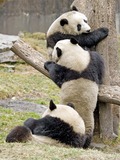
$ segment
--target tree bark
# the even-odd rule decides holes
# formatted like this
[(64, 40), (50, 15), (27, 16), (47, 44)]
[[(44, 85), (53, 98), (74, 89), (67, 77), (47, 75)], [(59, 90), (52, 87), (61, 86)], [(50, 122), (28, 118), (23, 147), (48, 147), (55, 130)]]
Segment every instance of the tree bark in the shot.
[[(88, 22), (92, 28), (93, 29), (95, 29), (99, 27), (108, 27), (109, 29), (109, 36), (97, 46), (96, 50), (103, 56), (105, 62), (106, 70), (105, 74), (104, 83), (105, 85), (109, 85), (112, 84), (117, 85), (118, 75), (118, 67), (119, 69), (118, 62), (118, 56), (117, 49), (118, 51), (117, 44), (117, 35), (115, 25), (115, 9), (116, 1), (114, 0), (95, 0), (97, 1), (91, 0), (74, 0), (74, 1), (71, 6), (76, 6), (76, 7), (79, 11), (84, 13), (88, 18)], [(118, 133), (118, 125), (116, 125), (116, 127), (113, 126), (113, 122), (114, 120), (114, 124), (118, 124), (119, 122), (119, 107), (116, 108), (118, 109), (114, 109), (114, 107), (111, 107), (110, 104), (106, 103), (100, 103), (99, 105), (99, 109), (97, 109), (98, 112), (94, 114), (99, 114), (100, 123), (98, 121), (98, 125), (100, 124), (100, 128), (101, 136), (103, 139), (110, 138), (114, 138), (113, 129), (117, 131), (116, 133)], [(112, 112), (115, 110), (116, 110), (116, 112)], [(117, 115), (116, 113), (117, 111)]]
[(43, 74), (49, 78), (50, 78), (49, 74), (48, 73), (44, 68), (44, 64), (46, 60), (45, 59), (42, 54), (41, 54), (37, 51), (33, 49), (30, 45), (26, 43), (21, 40), (19, 40), (15, 42), (11, 49), (15, 54), (16, 54), (27, 63)]
[(99, 94), (98, 99), (100, 102), (109, 103), (113, 104), (120, 105), (120, 87), (116, 86), (101, 85), (99, 89)]

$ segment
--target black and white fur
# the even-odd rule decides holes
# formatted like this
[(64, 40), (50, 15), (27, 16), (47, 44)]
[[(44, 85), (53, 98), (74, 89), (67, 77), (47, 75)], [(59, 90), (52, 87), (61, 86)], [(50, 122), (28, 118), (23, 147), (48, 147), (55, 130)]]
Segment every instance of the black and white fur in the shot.
[(13, 129), (7, 136), (6, 138), (6, 142), (26, 142), (30, 140), (36, 141), (38, 143), (44, 143), (54, 145), (58, 145), (58, 146), (62, 145), (63, 146), (80, 147), (80, 148), (84, 146), (85, 140), (85, 125), (83, 120), (79, 115), (71, 106), (65, 105), (55, 105), (51, 99), (49, 107), (43, 114), (41, 119), (35, 119), (31, 118), (27, 119), (24, 123), (24, 126), (18, 126)]
[(49, 61), (44, 64), (45, 69), (49, 72), (50, 75), (52, 80), (61, 88), (61, 100), (62, 104), (72, 103), (75, 107), (76, 109), (83, 119), (85, 123), (87, 139), (84, 148), (87, 148), (90, 144), (93, 133), (94, 127), (94, 122), (93, 113), (95, 109), (97, 101), (98, 91), (98, 85), (102, 83), (102, 79), (104, 74), (104, 65), (103, 60), (100, 55), (96, 52), (92, 51), (87, 51), (80, 47), (75, 39), (68, 40), (66, 39), (67, 40), (62, 40), (56, 43), (52, 55), (52, 61)]
[(57, 42), (61, 40), (67, 39), (74, 38), (78, 41), (78, 43), (81, 47), (86, 48), (84, 47), (90, 48), (97, 45), (98, 43), (106, 37), (107, 37), (108, 33), (108, 29), (106, 28), (99, 28), (95, 30), (92, 32), (90, 32), (90, 28), (91, 29), (87, 22), (87, 17), (83, 14), (77, 11), (70, 11), (63, 14), (54, 21), (49, 28), (47, 32), (47, 43), (48, 53), (51, 60), (51, 55), (54, 47)]

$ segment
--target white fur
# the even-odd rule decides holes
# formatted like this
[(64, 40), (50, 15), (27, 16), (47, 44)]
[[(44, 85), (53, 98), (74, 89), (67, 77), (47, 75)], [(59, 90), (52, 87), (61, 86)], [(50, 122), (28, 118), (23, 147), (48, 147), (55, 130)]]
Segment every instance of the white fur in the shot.
[(83, 119), (85, 123), (86, 128), (87, 128), (86, 132), (87, 132), (92, 129), (94, 129), (94, 124), (93, 113), (96, 106), (98, 91), (98, 85), (96, 83), (86, 79), (81, 78), (81, 79), (74, 80), (66, 82), (62, 85), (61, 92), (61, 100), (63, 104), (67, 104), (69, 102), (73, 103), (74, 106), (77, 111), (81, 116)]
[[(69, 11), (71, 12), (67, 12), (63, 14), (54, 21), (49, 28), (47, 32), (47, 37), (49, 37), (49, 36), (54, 34), (54, 33), (58, 32), (66, 34), (70, 34), (75, 35), (83, 33), (85, 33), (89, 30), (91, 29), (89, 25), (88, 24), (84, 22), (84, 20), (87, 21), (87, 17), (83, 14), (79, 12), (75, 11)], [(67, 25), (61, 26), (60, 24), (60, 20), (63, 19), (65, 19), (63, 18), (67, 19), (69, 24)], [(81, 24), (81, 29), (79, 32), (77, 29), (77, 25), (80, 24)]]
[[(90, 56), (88, 51), (86, 51), (81, 47), (77, 44), (75, 45), (70, 42), (70, 40), (66, 39), (64, 40), (58, 41), (56, 44), (52, 53), (52, 58), (51, 60), (55, 62), (57, 62), (57, 64), (59, 64), (63, 66), (67, 66), (67, 68), (69, 68), (79, 72), (84, 70), (88, 65), (90, 61)], [(57, 49), (57, 47), (61, 49), (62, 51), (62, 55), (59, 59), (59, 57), (57, 57), (56, 47)]]
[(69, 106), (65, 105), (56, 105), (57, 109), (55, 109), (52, 111), (48, 108), (45, 112), (42, 117), (45, 117), (46, 115), (50, 115), (50, 116), (59, 118), (68, 124), (70, 124), (70, 126), (72, 126), (74, 131), (77, 133), (81, 134), (85, 134), (85, 125), (83, 120), (80, 116), (74, 109)]
[(32, 140), (31, 138), (32, 141), (37, 143), (38, 145), (38, 143), (43, 144), (47, 144), (61, 147), (68, 147), (70, 146), (63, 143), (61, 143), (58, 141), (49, 137), (45, 136), (32, 135)]

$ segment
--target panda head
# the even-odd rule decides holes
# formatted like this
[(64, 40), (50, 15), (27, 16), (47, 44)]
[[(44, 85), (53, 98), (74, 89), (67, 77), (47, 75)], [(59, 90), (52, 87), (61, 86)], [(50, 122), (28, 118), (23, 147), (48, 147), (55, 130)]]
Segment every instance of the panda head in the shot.
[(54, 34), (54, 33), (59, 32), (65, 34), (69, 34), (76, 35), (84, 33), (86, 33), (90, 32), (90, 28), (91, 29), (89, 25), (87, 23), (87, 17), (83, 14), (77, 11), (70, 11), (68, 12), (67, 12), (63, 14), (54, 21), (48, 30), (47, 35), (47, 37)]
[(73, 107), (73, 106), (70, 105), (72, 104), (68, 105), (70, 104), (66, 105), (60, 105), (62, 104), (55, 105), (51, 99), (49, 106), (49, 107), (44, 113), (42, 116), (42, 118), (46, 116), (50, 116), (53, 117), (58, 118), (63, 121), (70, 125), (76, 133), (85, 134), (85, 125), (83, 120), (77, 112)]
[(86, 69), (90, 61), (90, 56), (89, 52), (85, 50), (81, 47), (78, 44), (77, 40), (73, 38), (69, 39), (67, 39), (58, 41), (54, 47), (54, 49), (52, 53), (52, 61), (56, 62), (58, 64), (66, 67), (73, 70), (78, 71), (82, 71)]

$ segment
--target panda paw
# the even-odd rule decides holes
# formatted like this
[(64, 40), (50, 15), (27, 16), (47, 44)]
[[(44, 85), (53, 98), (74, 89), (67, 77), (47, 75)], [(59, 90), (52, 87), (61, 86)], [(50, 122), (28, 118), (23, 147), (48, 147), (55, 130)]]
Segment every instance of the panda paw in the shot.
[(85, 142), (83, 148), (86, 149), (90, 146), (92, 140), (93, 134), (92, 133), (90, 134), (86, 134)]
[(50, 66), (56, 63), (52, 61), (48, 61), (44, 63), (44, 67), (49, 73), (49, 69), (52, 67)]
[(101, 27), (103, 28), (99, 28), (101, 32), (106, 36), (104, 37), (108, 36), (109, 30), (107, 27)]

